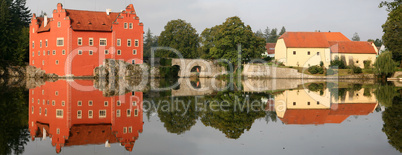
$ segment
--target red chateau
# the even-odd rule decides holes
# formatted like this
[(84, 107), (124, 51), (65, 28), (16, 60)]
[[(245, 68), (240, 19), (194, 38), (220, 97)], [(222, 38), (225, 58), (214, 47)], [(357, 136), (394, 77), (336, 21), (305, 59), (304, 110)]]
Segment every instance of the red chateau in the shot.
[(143, 23), (140, 22), (132, 4), (128, 5), (122, 12), (111, 12), (110, 8), (104, 12), (88, 11), (64, 9), (60, 2), (53, 12), (53, 18), (43, 17), (37, 17), (34, 13), (30, 25), (30, 65), (45, 71), (47, 74), (52, 73), (61, 76), (92, 76), (94, 68), (102, 65), (105, 59), (114, 59), (123, 60), (129, 63), (136, 64), (143, 64)]
[[(62, 147), (66, 147), (80, 145), (95, 145), (116, 143), (120, 143), (128, 151), (132, 151), (135, 142), (143, 130), (143, 114), (142, 110), (143, 92), (132, 92), (121, 96), (105, 97), (102, 91), (97, 90), (89, 91), (84, 91), (76, 89), (65, 80), (59, 80), (55, 82), (48, 82), (44, 85), (29, 90), (29, 127), (32, 140), (36, 138), (43, 138), (50, 137), (53, 145), (56, 149), (57, 154), (61, 152)], [(83, 86), (89, 87), (93, 86), (93, 81), (76, 80), (75, 82)]]

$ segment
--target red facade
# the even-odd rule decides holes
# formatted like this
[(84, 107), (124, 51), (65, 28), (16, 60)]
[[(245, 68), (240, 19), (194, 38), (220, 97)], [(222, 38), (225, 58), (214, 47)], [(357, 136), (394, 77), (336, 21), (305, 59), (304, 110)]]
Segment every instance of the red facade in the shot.
[(47, 82), (45, 85), (29, 90), (29, 127), (32, 139), (46, 137), (50, 137), (53, 145), (58, 153), (60, 152), (62, 147), (80, 145), (114, 143), (121, 143), (128, 151), (132, 151), (134, 143), (143, 129), (143, 117), (142, 106), (143, 96), (142, 92), (132, 92), (120, 96), (106, 97), (103, 92), (95, 89), (84, 91), (72, 83), (77, 83), (82, 87), (93, 88), (93, 81), (69, 81), (59, 80), (55, 82)]
[(47, 74), (52, 73), (61, 76), (92, 76), (94, 68), (102, 65), (105, 59), (114, 59), (123, 60), (129, 63), (143, 64), (143, 24), (141, 24), (132, 4), (128, 6), (121, 12), (111, 12), (107, 11), (103, 12), (87, 11), (64, 9), (60, 2), (54, 11), (52, 18), (44, 17), (38, 17), (34, 14), (31, 21), (30, 28), (30, 65), (46, 71)]

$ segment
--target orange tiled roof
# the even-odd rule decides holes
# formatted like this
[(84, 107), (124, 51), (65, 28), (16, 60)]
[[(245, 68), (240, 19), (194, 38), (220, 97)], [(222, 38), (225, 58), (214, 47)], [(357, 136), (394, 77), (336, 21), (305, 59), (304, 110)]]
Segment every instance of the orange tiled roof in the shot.
[(119, 13), (115, 13), (111, 12), (108, 16), (105, 12), (88, 11), (78, 10), (74, 10), (66, 9), (67, 15), (67, 16), (70, 16), (72, 29), (78, 31), (112, 31), (112, 23), (116, 20), (119, 15)]
[(337, 106), (331, 106), (331, 110), (330, 115), (367, 115), (374, 111), (377, 106), (377, 104), (373, 103), (352, 103), (350, 104), (337, 104)]
[(331, 45), (331, 52), (334, 53), (346, 53), (363, 54), (377, 54), (373, 46), (372, 47), (372, 43), (365, 41), (344, 41), (332, 42), (333, 41), (329, 42)]
[(280, 39), (284, 39), (286, 46), (292, 48), (326, 48), (330, 47), (329, 41), (350, 41), (349, 39), (345, 37), (342, 33), (338, 32), (285, 32), (280, 38)]
[(266, 47), (268, 55), (269, 54), (275, 54), (275, 49), (276, 43), (266, 43)]
[(39, 24), (38, 32), (45, 32), (50, 31), (50, 24), (52, 20), (52, 18), (48, 18), (48, 22), (46, 26), (46, 28), (43, 23), (44, 19), (44, 17), (37, 17), (37, 21), (40, 25)]

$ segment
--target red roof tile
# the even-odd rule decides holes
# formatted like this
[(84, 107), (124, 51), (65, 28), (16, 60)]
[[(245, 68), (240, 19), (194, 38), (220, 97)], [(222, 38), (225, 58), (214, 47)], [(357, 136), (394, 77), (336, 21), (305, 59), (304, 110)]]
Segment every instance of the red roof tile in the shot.
[(116, 20), (119, 15), (119, 13), (111, 13), (107, 16), (106, 12), (86, 11), (78, 10), (73, 10), (67, 9), (67, 16), (69, 16), (71, 20), (72, 29), (74, 30), (81, 31), (85, 30), (86, 31), (112, 31), (112, 23)]
[(342, 33), (338, 32), (285, 32), (280, 38), (280, 39), (284, 39), (286, 46), (292, 48), (326, 48), (330, 47), (329, 41), (350, 41), (349, 39), (345, 37)]
[(372, 45), (372, 43), (364, 41), (341, 41), (337, 42), (330, 42), (331, 46), (331, 52), (334, 53), (346, 53), (363, 54), (377, 54), (375, 49)]
[(109, 143), (117, 143), (117, 139), (111, 129), (111, 125), (104, 125), (73, 125), (70, 131), (70, 136), (66, 142), (65, 146), (83, 145), (92, 144), (104, 144), (108, 139)]
[(44, 17), (37, 17), (37, 21), (40, 25), (39, 24), (38, 32), (45, 32), (50, 31), (50, 24), (52, 20), (52, 18), (48, 18), (48, 22), (46, 26), (46, 28), (43, 23), (44, 19)]
[(331, 110), (330, 115), (367, 115), (373, 112), (377, 106), (377, 104), (375, 103), (352, 103), (350, 104), (337, 104), (337, 106), (331, 106)]
[(269, 54), (275, 54), (275, 49), (276, 43), (266, 43), (266, 47), (268, 55)]

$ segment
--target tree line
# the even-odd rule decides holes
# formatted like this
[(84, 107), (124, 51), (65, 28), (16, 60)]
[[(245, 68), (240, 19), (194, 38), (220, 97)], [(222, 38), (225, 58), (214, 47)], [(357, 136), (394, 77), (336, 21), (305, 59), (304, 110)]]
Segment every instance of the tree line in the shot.
[(31, 15), (29, 8), (25, 6), (26, 4), (26, 0), (1, 0), (0, 5), (0, 66), (15, 65), (23, 65), (29, 61), (29, 26)]

